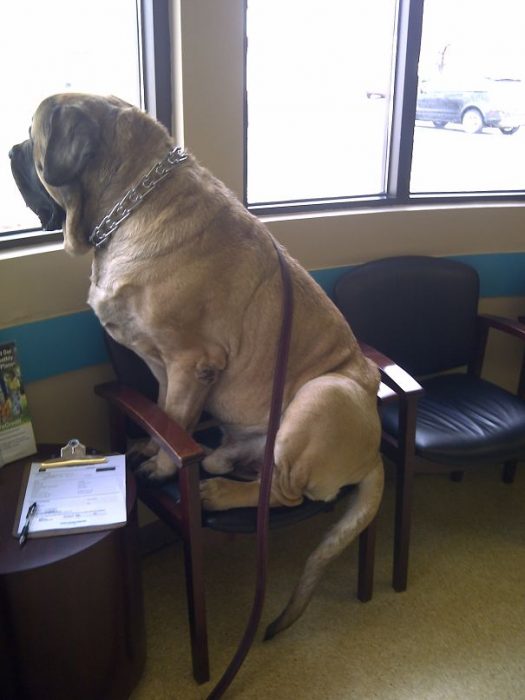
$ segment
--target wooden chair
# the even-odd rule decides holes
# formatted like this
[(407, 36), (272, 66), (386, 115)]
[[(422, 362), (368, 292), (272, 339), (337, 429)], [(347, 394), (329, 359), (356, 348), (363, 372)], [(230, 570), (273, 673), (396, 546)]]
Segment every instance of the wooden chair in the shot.
[[(229, 533), (253, 533), (256, 529), (256, 508), (243, 508), (220, 512), (202, 511), (199, 496), (200, 463), (205, 454), (199, 444), (164, 413), (155, 403), (158, 385), (143, 361), (130, 351), (108, 338), (108, 348), (118, 381), (95, 387), (95, 392), (109, 403), (112, 449), (121, 453), (127, 450), (129, 436), (138, 437), (137, 427), (153, 438), (178, 466), (178, 478), (160, 485), (138, 481), (138, 497), (163, 521), (179, 534), (183, 542), (193, 673), (196, 682), (203, 683), (209, 679), (209, 665), (203, 572), (202, 528)], [(376, 525), (375, 521), (360, 535), (357, 594), (360, 601), (365, 602), (372, 598)], [(305, 499), (304, 503), (294, 508), (271, 508), (269, 527), (273, 529), (291, 525), (318, 514), (332, 510), (335, 503), (316, 502)], [(199, 427), (200, 439), (204, 439), (201, 431), (213, 431), (213, 424), (205, 415)], [(353, 487), (342, 490), (337, 500), (345, 498)]]
[(360, 341), (380, 350), (385, 364), (391, 358), (390, 370), (396, 375), (400, 366), (420, 383), (424, 393), (400, 394), (400, 401), (382, 406), (383, 451), (396, 465), (396, 501), (394, 547), (393, 588), (398, 591), (406, 590), (407, 585), (413, 478), (415, 470), (425, 471), (448, 470), (458, 481), (464, 470), (486, 464), (503, 464), (503, 479), (507, 484), (513, 481), (518, 460), (525, 459), (525, 353), (516, 396), (480, 377), (489, 329), (501, 331), (525, 341), (525, 327), (517, 321), (478, 314), (479, 279), (475, 269), (453, 260), (418, 256), (404, 256), (377, 260), (353, 268), (338, 280), (334, 291), (335, 302), (346, 317)]

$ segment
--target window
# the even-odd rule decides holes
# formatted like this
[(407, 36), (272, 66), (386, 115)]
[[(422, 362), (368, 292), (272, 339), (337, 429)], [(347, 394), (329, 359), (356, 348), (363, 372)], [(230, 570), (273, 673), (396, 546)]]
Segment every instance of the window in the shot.
[[(134, 0), (37, 0), (19, 0), (2, 5), (0, 23), (3, 28), (0, 46), (0, 62), (4, 68), (0, 79), (2, 124), (0, 135), (0, 187), (3, 194), (0, 212), (0, 232), (5, 244), (25, 243), (36, 234), (42, 239), (39, 220), (25, 205), (11, 175), (8, 152), (12, 145), (26, 139), (33, 113), (42, 99), (51, 94), (68, 91), (113, 94), (140, 107), (152, 107), (157, 117), (169, 124), (170, 76), (165, 69), (157, 74), (151, 65), (157, 57), (151, 49), (152, 37), (164, 42), (169, 35), (168, 0), (141, 2)], [(158, 80), (164, 80), (163, 90), (168, 106), (155, 103), (155, 88)], [(144, 71), (142, 56), (150, 60)], [(165, 54), (162, 61), (170, 66)]]
[(519, 0), (503, 0), (497, 4), (475, 0), (425, 0), (423, 30), (419, 63), (419, 79), (414, 136), (411, 187), (413, 193), (431, 192), (500, 191), (525, 190), (525, 45), (523, 41), (525, 26), (525, 4)]
[(246, 202), (253, 211), (261, 213), (297, 208), (419, 202), (431, 199), (522, 198), (525, 188), (525, 46), (522, 38), (525, 27), (525, 6), (521, 0), (502, 0), (497, 7), (485, 0), (346, 0), (247, 0), (246, 31)]
[(327, 0), (323, 3), (300, 0), (251, 0), (248, 4), (248, 54), (247, 77), (248, 105), (248, 201), (252, 203), (376, 194), (384, 191), (390, 100), (391, 67), (393, 55), (396, 0), (382, 0), (379, 14), (376, 2), (362, 2), (358, 18), (354, 2)]

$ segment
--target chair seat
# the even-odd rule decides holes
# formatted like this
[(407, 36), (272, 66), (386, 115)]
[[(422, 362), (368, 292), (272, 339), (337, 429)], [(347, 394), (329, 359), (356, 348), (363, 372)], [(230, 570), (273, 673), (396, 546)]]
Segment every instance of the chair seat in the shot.
[[(230, 509), (225, 511), (203, 511), (203, 526), (218, 531), (228, 533), (250, 534), (256, 532), (257, 511), (255, 507)], [(293, 507), (278, 507), (270, 509), (269, 528), (276, 529), (295, 524), (324, 511), (329, 511), (333, 508), (335, 503), (356, 488), (352, 484), (341, 489), (336, 499), (330, 502), (320, 501), (313, 501), (305, 498), (301, 505)], [(148, 486), (148, 490), (152, 496), (154, 489), (160, 489), (165, 494), (177, 502), (181, 499), (177, 482), (171, 481), (158, 486)]]
[[(491, 383), (466, 374), (451, 374), (420, 381), (426, 393), (418, 401), (415, 446), (416, 454), (431, 461), (458, 466), (485, 463), (500, 463), (520, 455), (525, 457), (525, 433), (522, 428), (525, 423), (525, 402), (501, 388)], [(389, 404), (380, 409), (384, 430), (393, 435), (397, 434), (398, 426), (397, 405)]]

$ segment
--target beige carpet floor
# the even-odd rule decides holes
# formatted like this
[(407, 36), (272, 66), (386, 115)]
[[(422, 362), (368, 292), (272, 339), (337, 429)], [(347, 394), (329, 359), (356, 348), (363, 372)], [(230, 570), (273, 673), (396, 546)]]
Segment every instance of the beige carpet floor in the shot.
[[(390, 585), (393, 511), (393, 483), (389, 477), (379, 522), (374, 598), (365, 605), (356, 600), (357, 547), (356, 543), (329, 568), (305, 614), (294, 626), (269, 642), (262, 642), (263, 628), (277, 615), (287, 599), (307, 553), (338, 512), (320, 516), (293, 528), (272, 533), (268, 591), (261, 629), (246, 661), (225, 698), (248, 700), (328, 699), (340, 700), (525, 700), (525, 473), (522, 467), (513, 486), (500, 483), (498, 470), (486, 468), (466, 475), (463, 483), (452, 483), (445, 475), (420, 475), (416, 477), (409, 588), (404, 594), (395, 593)], [(199, 686), (194, 683), (191, 673), (181, 548), (179, 542), (143, 558), (148, 654), (146, 668), (132, 700), (188, 700), (205, 698), (233, 655), (251, 605), (254, 579), (254, 538), (244, 537), (228, 542), (220, 540), (208, 544), (206, 561), (207, 595), (212, 682)]]

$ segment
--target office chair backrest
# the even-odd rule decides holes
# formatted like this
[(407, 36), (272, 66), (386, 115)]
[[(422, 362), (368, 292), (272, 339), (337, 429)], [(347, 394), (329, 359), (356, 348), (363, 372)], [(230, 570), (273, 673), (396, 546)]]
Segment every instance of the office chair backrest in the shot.
[(357, 338), (375, 347), (390, 357), (411, 374), (419, 376), (459, 367), (468, 363), (475, 343), (476, 321), (479, 293), (479, 280), (476, 270), (462, 263), (446, 259), (420, 256), (401, 256), (381, 259), (360, 265), (344, 274), (337, 282), (334, 295), (336, 303), (350, 324)]

